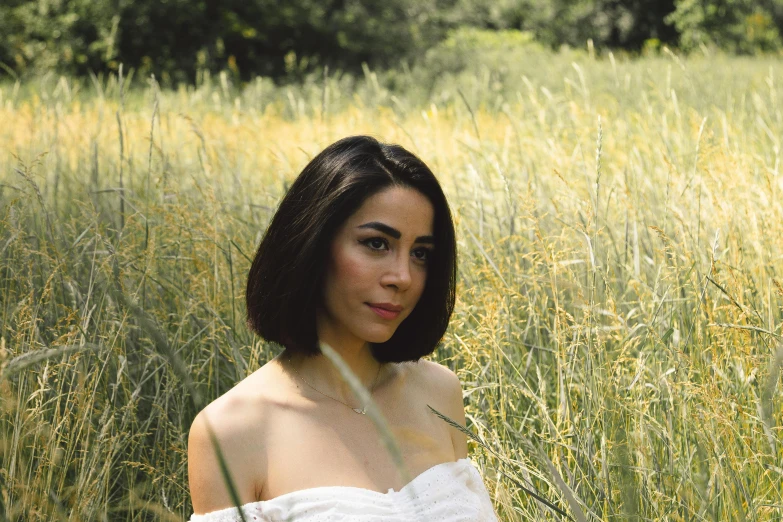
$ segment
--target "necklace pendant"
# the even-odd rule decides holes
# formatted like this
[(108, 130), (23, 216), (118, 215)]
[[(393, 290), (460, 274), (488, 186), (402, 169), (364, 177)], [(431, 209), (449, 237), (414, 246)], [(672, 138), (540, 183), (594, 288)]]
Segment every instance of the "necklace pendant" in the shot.
[(352, 408), (356, 413), (364, 415), (365, 414), (365, 410), (357, 408)]

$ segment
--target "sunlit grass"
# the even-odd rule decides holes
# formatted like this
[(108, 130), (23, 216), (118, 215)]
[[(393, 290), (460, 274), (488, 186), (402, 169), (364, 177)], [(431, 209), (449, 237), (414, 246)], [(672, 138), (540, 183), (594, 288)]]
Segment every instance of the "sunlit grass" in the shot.
[(552, 56), (549, 70), (481, 71), (440, 79), (428, 92), (410, 72), (408, 92), (389, 92), (370, 70), (360, 82), (341, 76), (285, 89), (260, 80), (239, 90), (224, 75), (190, 89), (161, 90), (151, 82), (128, 89), (115, 78), (93, 83), (46, 77), (33, 84), (0, 86), (0, 384), (0, 508), (8, 520), (182, 520), (190, 515), (186, 470), (186, 434), (200, 401), (210, 401), (276, 354), (275, 348), (257, 341), (244, 326), (243, 292), (249, 261), (282, 193), (310, 157), (341, 136), (364, 133), (411, 148), (435, 169), (456, 215), (460, 253), (458, 302), (449, 332), (433, 357), (456, 370), (464, 382), (469, 428), (490, 450), (472, 441), (470, 447), (502, 520), (555, 520), (557, 515), (518, 486), (533, 489), (578, 520), (780, 520), (783, 515), (783, 408), (779, 388), (783, 310), (783, 176), (780, 172), (781, 103), (779, 65), (762, 59), (681, 60), (673, 55), (628, 62)]

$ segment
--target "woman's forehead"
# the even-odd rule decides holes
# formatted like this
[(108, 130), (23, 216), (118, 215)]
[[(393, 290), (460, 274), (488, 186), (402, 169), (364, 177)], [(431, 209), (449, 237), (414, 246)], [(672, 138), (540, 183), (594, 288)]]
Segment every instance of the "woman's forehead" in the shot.
[(419, 236), (432, 234), (433, 230), (434, 209), (428, 198), (415, 189), (400, 187), (394, 187), (382, 191), (367, 198), (360, 207), (348, 220), (349, 226), (353, 228), (372, 223), (378, 223), (391, 227), (405, 235)]

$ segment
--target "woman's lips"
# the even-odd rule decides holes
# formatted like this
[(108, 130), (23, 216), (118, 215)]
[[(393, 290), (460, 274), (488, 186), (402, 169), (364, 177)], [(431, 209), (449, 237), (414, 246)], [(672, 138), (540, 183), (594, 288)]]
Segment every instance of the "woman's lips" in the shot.
[(398, 311), (392, 311), (377, 307), (367, 304), (376, 314), (385, 319), (395, 319), (401, 313)]

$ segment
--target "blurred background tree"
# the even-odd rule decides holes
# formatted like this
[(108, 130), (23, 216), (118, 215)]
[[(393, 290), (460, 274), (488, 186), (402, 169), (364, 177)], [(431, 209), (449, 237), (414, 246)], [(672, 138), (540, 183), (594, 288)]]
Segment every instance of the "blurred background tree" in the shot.
[(537, 40), (555, 48), (564, 44), (581, 48), (589, 38), (597, 45), (603, 47), (620, 48), (632, 51), (640, 50), (646, 40), (654, 38), (664, 43), (676, 44), (677, 34), (675, 28), (664, 18), (675, 10), (675, 0), (594, 0), (590, 1), (568, 0), (502, 0), (492, 5), (483, 24), (491, 28), (513, 28), (529, 31), (534, 34)]
[(780, 28), (783, 23), (783, 0), (680, 0), (676, 5), (676, 9), (667, 17), (667, 21), (673, 24), (680, 36), (680, 45), (685, 50), (691, 50), (703, 45), (713, 45), (732, 52), (751, 53), (758, 51), (773, 51), (781, 48)]
[(154, 73), (165, 82), (194, 80), (199, 71), (231, 70), (243, 80), (257, 75), (289, 80), (325, 66), (348, 71), (360, 71), (362, 62), (382, 68), (415, 62), (459, 29), (516, 30), (533, 36), (534, 41), (549, 47), (583, 47), (589, 38), (598, 49), (612, 48), (634, 52), (667, 44), (688, 51), (707, 46), (738, 53), (770, 52), (780, 50), (783, 0), (289, 0), (282, 2), (271, 0), (4, 0), (0, 6), (0, 67), (17, 75), (47, 71), (81, 75), (116, 70), (121, 62), (145, 75)]
[(21, 0), (4, 0), (0, 6), (0, 62), (20, 73), (30, 70), (54, 70), (83, 74), (91, 70), (100, 70), (111, 66), (117, 56), (118, 27), (121, 17), (113, 2), (101, 0), (43, 0), (39, 1)]
[(278, 77), (325, 65), (343, 68), (356, 68), (364, 61), (383, 66), (396, 62), (399, 56), (408, 56), (414, 50), (429, 46), (438, 40), (440, 34), (434, 25), (434, 6), (418, 0), (331, 0), (292, 0), (284, 2), (273, 0), (165, 0), (126, 1), (122, 9), (120, 54), (130, 64), (191, 77), (195, 68), (205, 68), (213, 71), (227, 68), (241, 72), (242, 76), (259, 75)]

